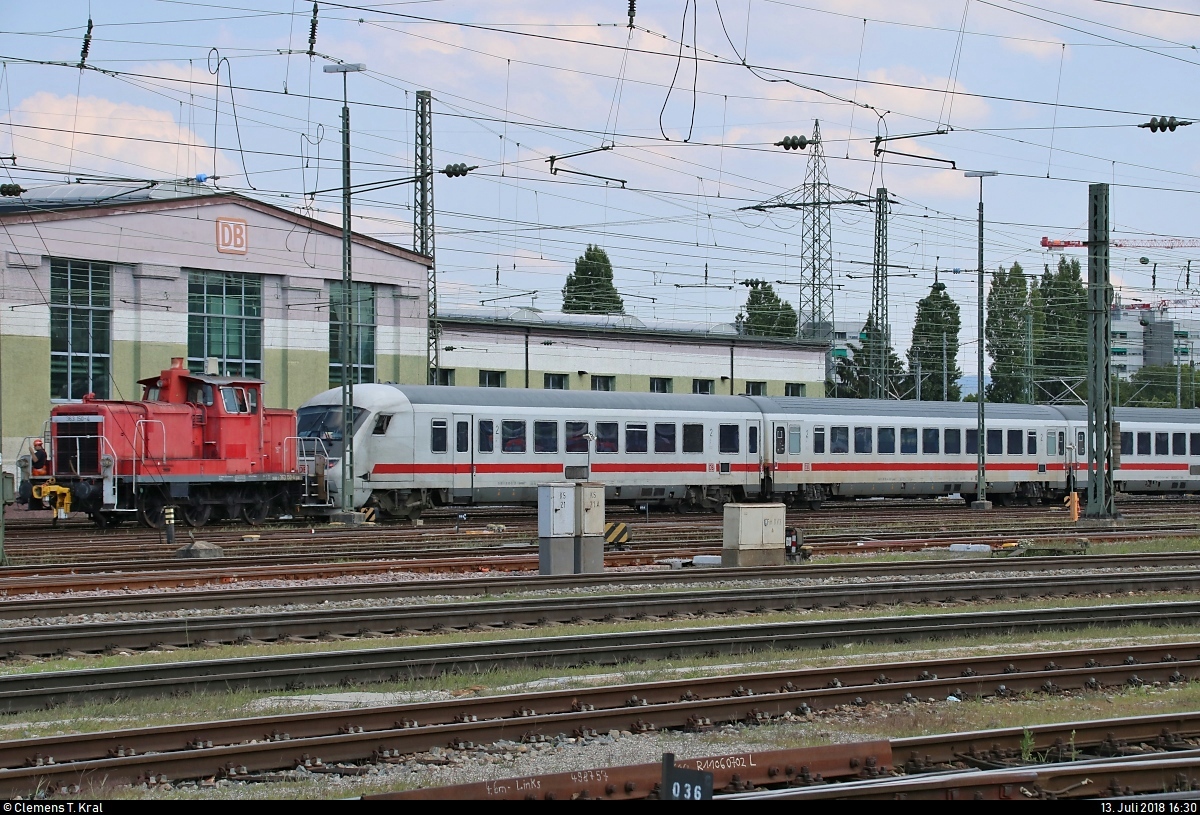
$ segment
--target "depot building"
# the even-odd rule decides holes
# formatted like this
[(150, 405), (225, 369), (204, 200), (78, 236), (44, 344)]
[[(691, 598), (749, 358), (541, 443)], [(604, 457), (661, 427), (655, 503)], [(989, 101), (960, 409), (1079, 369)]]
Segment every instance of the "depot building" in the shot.
[[(19, 198), (0, 198), (0, 425), (5, 463), (12, 462), (28, 437), (41, 435), (53, 403), (78, 400), (90, 392), (101, 398), (140, 399), (138, 380), (158, 374), (175, 357), (186, 357), (189, 369), (203, 371), (207, 360), (215, 357), (219, 373), (266, 379), (265, 403), (290, 408), (340, 382), (342, 275), (342, 236), (339, 228), (256, 200), (194, 184), (66, 184), (29, 190)], [(356, 376), (363, 381), (424, 382), (427, 347), (426, 288), (430, 259), (405, 248), (357, 234), (353, 236), (353, 274), (357, 313), (352, 338), (357, 350)]]
[[(64, 184), (38, 188), (0, 201), (0, 433), (6, 467), (43, 431), (53, 404), (95, 397), (131, 400), (141, 398), (139, 380), (157, 375), (175, 357), (184, 357), (190, 370), (202, 371), (215, 360), (218, 374), (264, 378), (266, 405), (292, 408), (341, 382), (340, 343), (351, 342), (355, 382), (429, 382), (428, 256), (360, 234), (352, 235), (355, 323), (348, 332), (340, 321), (343, 298), (341, 231), (337, 227), (258, 200), (192, 183), (161, 184)], [(437, 320), (438, 383), (457, 386), (823, 396), (826, 347), (794, 341), (741, 336), (733, 325), (642, 319), (628, 315), (572, 315), (528, 309), (457, 308), (442, 308)]]

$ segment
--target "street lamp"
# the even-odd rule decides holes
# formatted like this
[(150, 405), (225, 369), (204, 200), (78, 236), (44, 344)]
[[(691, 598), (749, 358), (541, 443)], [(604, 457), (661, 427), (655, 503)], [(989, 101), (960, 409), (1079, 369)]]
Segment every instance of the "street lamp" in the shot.
[(983, 178), (999, 175), (997, 171), (965, 171), (964, 176), (968, 178), (979, 178), (978, 232), (977, 351), (978, 378), (977, 385), (977, 485), (976, 500), (971, 504), (972, 509), (988, 510), (993, 506), (986, 496), (986, 433), (984, 379), (984, 227)]
[(342, 332), (340, 347), (343, 446), (341, 480), (341, 509), (347, 520), (353, 511), (353, 437), (354, 427), (353, 390), (350, 349), (353, 338), (354, 310), (352, 286), (351, 197), (350, 160), (350, 123), (347, 92), (347, 73), (365, 71), (365, 64), (342, 64), (324, 65), (323, 72), (343, 75), (343, 105), (341, 117), (342, 157), (342, 269), (343, 299), (341, 312)]

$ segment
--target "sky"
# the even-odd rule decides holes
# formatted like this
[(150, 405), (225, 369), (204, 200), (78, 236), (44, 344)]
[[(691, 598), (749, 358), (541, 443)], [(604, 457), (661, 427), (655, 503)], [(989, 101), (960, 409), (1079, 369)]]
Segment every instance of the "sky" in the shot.
[[(340, 191), (340, 168), (341, 77), (321, 71), (334, 62), (365, 63), (366, 72), (349, 75), (353, 183), (407, 179), (413, 172), (414, 93), (432, 92), (434, 166), (463, 162), (479, 167), (464, 178), (435, 177), (436, 253), (441, 304), (559, 307), (564, 279), (589, 242), (608, 251), (627, 312), (638, 316), (716, 322), (732, 320), (748, 294), (743, 280), (766, 279), (792, 304), (799, 296), (802, 218), (796, 211), (743, 209), (791, 193), (803, 183), (811, 149), (786, 151), (774, 142), (820, 128), (830, 182), (850, 197), (889, 193), (889, 300), (893, 342), (902, 354), (909, 344), (916, 303), (939, 276), (963, 311), (959, 366), (974, 374), (978, 183), (965, 170), (997, 171), (984, 181), (986, 270), (1017, 263), (1036, 273), (1059, 257), (1040, 248), (1040, 238), (1086, 239), (1088, 183), (1110, 182), (1113, 238), (1133, 242), (1185, 237), (1200, 246), (1200, 125), (1157, 134), (1136, 126), (1153, 116), (1200, 117), (1191, 87), (1200, 77), (1200, 13), (1180, 0), (1040, 0), (641, 0), (629, 28), (629, 0), (550, 2), (431, 0), (318, 4), (316, 40), (308, 56), (314, 4), (300, 1), (58, 0), (51, 6), (7, 2), (0, 23), (0, 157), (0, 179), (33, 187), (83, 177), (165, 180), (209, 174), (214, 185), (340, 223)], [(1186, 269), (1200, 248), (1114, 247), (1112, 275), (1123, 303), (1172, 301), (1176, 317), (1198, 317), (1200, 276)], [(861, 205), (832, 210), (836, 320), (864, 320), (870, 306), (875, 215)], [(406, 246), (412, 243), (412, 184), (356, 194), (354, 229)], [(941, 133), (886, 141), (887, 154), (875, 155), (875, 137)], [(90, 15), (93, 27), (84, 71), (77, 68)]]

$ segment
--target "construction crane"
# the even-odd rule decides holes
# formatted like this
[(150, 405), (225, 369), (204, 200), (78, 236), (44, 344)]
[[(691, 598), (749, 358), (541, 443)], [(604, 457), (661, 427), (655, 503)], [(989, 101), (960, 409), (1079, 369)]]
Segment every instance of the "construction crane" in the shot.
[[(1168, 239), (1151, 239), (1129, 240), (1116, 239), (1110, 241), (1109, 245), (1118, 248), (1139, 248), (1172, 249), (1200, 247), (1200, 239), (1166, 238)], [(1067, 248), (1085, 248), (1089, 245), (1088, 241), (1050, 239), (1042, 236), (1040, 244), (1043, 248), (1052, 251), (1061, 251)]]

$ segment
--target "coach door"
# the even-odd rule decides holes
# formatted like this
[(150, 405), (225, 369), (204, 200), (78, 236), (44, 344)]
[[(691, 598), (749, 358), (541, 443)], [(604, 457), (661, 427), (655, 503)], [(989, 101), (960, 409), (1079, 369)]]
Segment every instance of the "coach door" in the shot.
[(452, 492), (455, 497), (469, 497), (473, 489), (473, 452), (472, 435), (473, 417), (469, 414), (455, 414), (453, 418), (452, 437)]

